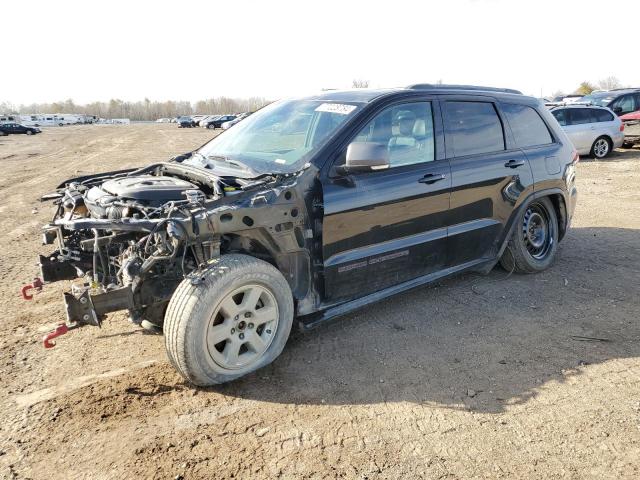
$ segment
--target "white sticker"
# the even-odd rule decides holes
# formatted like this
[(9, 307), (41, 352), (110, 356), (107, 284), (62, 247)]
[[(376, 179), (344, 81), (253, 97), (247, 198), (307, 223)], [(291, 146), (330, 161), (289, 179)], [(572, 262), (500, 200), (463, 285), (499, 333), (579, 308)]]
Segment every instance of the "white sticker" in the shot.
[(286, 164), (286, 160), (278, 158), (274, 160), (275, 163), (282, 164)]
[(323, 103), (315, 109), (315, 111), (322, 112), (336, 113), (338, 114), (347, 115), (351, 113), (351, 112), (357, 107), (353, 105), (332, 103)]

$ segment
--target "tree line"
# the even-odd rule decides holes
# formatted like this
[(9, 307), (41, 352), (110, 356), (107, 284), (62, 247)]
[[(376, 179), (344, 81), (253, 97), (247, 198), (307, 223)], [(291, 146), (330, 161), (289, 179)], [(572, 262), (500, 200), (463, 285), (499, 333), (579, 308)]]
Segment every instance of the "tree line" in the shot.
[(112, 99), (107, 102), (94, 102), (83, 105), (76, 104), (72, 99), (50, 103), (38, 103), (14, 105), (7, 102), (0, 102), (0, 113), (5, 114), (71, 113), (78, 114), (94, 115), (100, 118), (128, 118), (135, 121), (151, 121), (161, 118), (171, 118), (183, 115), (201, 114), (205, 115), (235, 113), (254, 111), (271, 102), (264, 97), (234, 98), (221, 96), (195, 102), (170, 100), (161, 102), (148, 99), (132, 102), (119, 99)]

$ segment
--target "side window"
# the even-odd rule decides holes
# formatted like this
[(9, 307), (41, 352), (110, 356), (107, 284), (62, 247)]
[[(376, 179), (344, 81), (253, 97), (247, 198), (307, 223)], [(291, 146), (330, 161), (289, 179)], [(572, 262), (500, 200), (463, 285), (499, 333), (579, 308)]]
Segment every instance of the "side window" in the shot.
[(584, 124), (593, 123), (590, 110), (585, 108), (573, 108), (569, 110), (570, 120), (570, 125), (579, 125)]
[(505, 113), (515, 139), (517, 145), (522, 148), (549, 144), (554, 142), (546, 125), (536, 110), (529, 106), (516, 104), (503, 104), (502, 108)]
[(607, 110), (601, 109), (593, 109), (592, 111), (592, 115), (594, 118), (596, 122), (609, 122), (614, 120), (614, 116), (609, 112)]
[(633, 95), (628, 94), (621, 97), (617, 99), (611, 104), (610, 108), (615, 111), (615, 109), (620, 108), (619, 114), (624, 114), (629, 113), (636, 110), (635, 103)]
[(373, 118), (358, 134), (352, 142), (367, 142), (383, 144), (388, 148), (390, 162), (390, 168), (407, 165), (433, 161), (435, 157), (433, 116), (431, 102), (417, 102), (398, 105), (387, 108)]
[(452, 139), (455, 156), (461, 156), (493, 152), (505, 150), (505, 144), (502, 124), (493, 103), (485, 102), (467, 102), (449, 101), (444, 103), (447, 116), (447, 130)]
[(551, 111), (552, 114), (556, 119), (561, 126), (565, 126), (569, 124), (567, 110), (565, 109), (556, 109)]

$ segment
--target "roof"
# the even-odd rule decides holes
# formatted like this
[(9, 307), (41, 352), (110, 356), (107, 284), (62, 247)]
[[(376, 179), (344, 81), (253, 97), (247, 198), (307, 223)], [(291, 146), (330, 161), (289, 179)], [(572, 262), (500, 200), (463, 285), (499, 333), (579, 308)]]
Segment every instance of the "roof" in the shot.
[(519, 90), (504, 88), (487, 87), (468, 85), (425, 84), (413, 84), (406, 87), (402, 87), (382, 89), (367, 89), (329, 90), (307, 98), (315, 100), (369, 103), (378, 98), (396, 93), (408, 93), (414, 91), (437, 94), (459, 94), (461, 93), (478, 95), (483, 93), (498, 94), (504, 94), (519, 98), (527, 98)]

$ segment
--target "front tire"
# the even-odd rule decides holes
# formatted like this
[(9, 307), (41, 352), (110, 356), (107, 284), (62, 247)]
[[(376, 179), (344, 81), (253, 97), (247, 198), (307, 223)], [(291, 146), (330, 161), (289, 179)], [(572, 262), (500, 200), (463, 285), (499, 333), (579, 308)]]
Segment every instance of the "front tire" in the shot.
[(31, 130), (27, 130), (26, 133), (28, 135), (33, 135), (33, 132)]
[(206, 386), (228, 382), (243, 376), (267, 365), (280, 355), (289, 336), (293, 321), (294, 311), (292, 293), (284, 276), (271, 264), (249, 256), (237, 254), (229, 254), (221, 257), (206, 270), (195, 277), (190, 277), (182, 281), (169, 302), (164, 322), (165, 346), (169, 359), (178, 372), (187, 380), (195, 385)]
[(512, 235), (500, 260), (501, 266), (507, 271), (521, 273), (535, 273), (545, 270), (553, 263), (558, 247), (558, 219), (553, 205), (549, 198), (545, 197), (530, 202), (518, 215)]
[(594, 142), (592, 146), (591, 152), (592, 156), (598, 159), (604, 158), (610, 154), (612, 150), (612, 142), (608, 137), (602, 136), (597, 138)]

